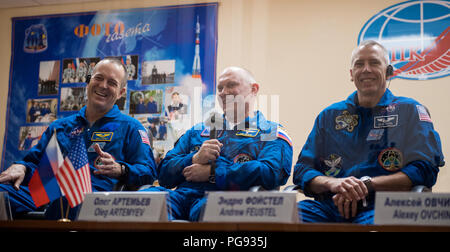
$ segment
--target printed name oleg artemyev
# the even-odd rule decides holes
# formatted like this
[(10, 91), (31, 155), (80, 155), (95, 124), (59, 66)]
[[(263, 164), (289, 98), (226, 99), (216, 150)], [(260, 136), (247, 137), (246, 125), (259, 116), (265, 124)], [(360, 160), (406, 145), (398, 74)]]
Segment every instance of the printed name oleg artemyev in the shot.
[(151, 202), (151, 198), (129, 197), (118, 197), (120, 198), (108, 199), (95, 198), (94, 203), (95, 206), (119, 206), (110, 209), (106, 208), (96, 207), (94, 214), (96, 216), (101, 216), (106, 219), (109, 216), (125, 217), (130, 216), (137, 216), (135, 217), (143, 216), (146, 210), (146, 206), (149, 206)]

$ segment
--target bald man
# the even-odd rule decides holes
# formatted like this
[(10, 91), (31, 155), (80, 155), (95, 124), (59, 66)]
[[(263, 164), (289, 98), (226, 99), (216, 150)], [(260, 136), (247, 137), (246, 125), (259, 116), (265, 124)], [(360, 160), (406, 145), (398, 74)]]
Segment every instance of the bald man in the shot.
[[(253, 109), (259, 87), (251, 73), (243, 68), (235, 67), (228, 67), (223, 71), (218, 80), (217, 93), (219, 104), (224, 111), (224, 115), (216, 115), (215, 125), (207, 122), (196, 125), (185, 133), (176, 143), (173, 149), (169, 151), (159, 166), (159, 182), (162, 187), (151, 188), (146, 190), (155, 191), (169, 191), (168, 205), (170, 219), (197, 221), (202, 208), (206, 202), (205, 191), (231, 191), (247, 190), (253, 186), (261, 186), (268, 190), (275, 189), (285, 184), (290, 174), (292, 162), (292, 142), (277, 123), (266, 120), (262, 113)], [(169, 190), (175, 186), (177, 190)], [(215, 129), (211, 129), (213, 125)]]

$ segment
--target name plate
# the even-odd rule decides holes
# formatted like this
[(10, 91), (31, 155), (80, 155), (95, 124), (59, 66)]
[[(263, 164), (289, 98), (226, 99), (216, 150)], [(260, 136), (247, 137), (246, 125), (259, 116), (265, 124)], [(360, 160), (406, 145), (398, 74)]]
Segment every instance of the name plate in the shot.
[(8, 194), (5, 192), (0, 192), (0, 220), (12, 220), (12, 216), (10, 206)]
[(450, 193), (425, 193), (403, 192), (377, 192), (376, 195), (374, 224), (393, 224), (416, 225), (431, 225), (450, 226)]
[(166, 200), (167, 194), (166, 192), (94, 192), (96, 193), (87, 194), (80, 210), (77, 220), (88, 221), (113, 221), (136, 222), (153, 222), (168, 221)]
[(202, 220), (206, 222), (268, 222), (291, 223), (297, 223), (299, 219), (295, 192), (209, 192), (207, 196), (207, 201)]

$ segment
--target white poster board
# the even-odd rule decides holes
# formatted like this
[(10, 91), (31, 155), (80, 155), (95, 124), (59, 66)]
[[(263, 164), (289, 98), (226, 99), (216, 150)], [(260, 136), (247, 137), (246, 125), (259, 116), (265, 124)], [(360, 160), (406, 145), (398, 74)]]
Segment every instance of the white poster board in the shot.
[(138, 222), (153, 222), (168, 221), (167, 212), (166, 198), (168, 194), (165, 192), (94, 192), (96, 193), (87, 194), (79, 213), (77, 220), (88, 221), (115, 221)]
[(267, 222), (290, 223), (297, 223), (299, 219), (295, 192), (208, 192), (206, 207), (203, 214), (202, 221), (207, 222)]
[(450, 226), (450, 193), (426, 193), (404, 192), (377, 192), (376, 194), (374, 223), (382, 225), (389, 224), (420, 225), (431, 225)]

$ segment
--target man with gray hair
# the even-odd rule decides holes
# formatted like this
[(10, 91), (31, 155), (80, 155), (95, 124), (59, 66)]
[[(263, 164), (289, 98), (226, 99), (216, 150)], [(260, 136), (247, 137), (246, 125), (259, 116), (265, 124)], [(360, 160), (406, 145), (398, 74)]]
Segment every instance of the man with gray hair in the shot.
[(418, 102), (410, 98), (394, 96), (387, 86), (387, 79), (393, 76), (394, 72), (389, 62), (388, 51), (377, 41), (363, 41), (352, 53), (350, 76), (356, 87), (356, 91), (345, 100), (331, 105), (320, 113), (295, 165), (293, 182), (301, 188), (307, 196), (315, 197), (315, 200), (306, 200), (299, 202), (298, 207), (304, 222), (348, 222), (366, 224), (373, 224), (374, 210), (374, 195), (376, 191), (407, 191), (417, 185), (423, 185), (431, 188), (435, 184), (440, 167), (444, 164), (440, 138), (434, 128), (428, 110)]
[[(158, 167), (159, 182), (162, 187), (146, 189), (152, 191), (169, 191), (168, 204), (170, 219), (197, 221), (201, 211), (206, 201), (205, 192), (212, 191), (247, 190), (254, 186), (261, 186), (269, 191), (285, 184), (290, 174), (292, 162), (292, 142), (280, 125), (265, 119), (262, 113), (254, 110), (254, 105), (259, 88), (251, 73), (243, 68), (235, 67), (227, 67), (218, 78), (217, 93), (220, 107), (224, 110), (224, 114), (214, 114), (206, 122), (196, 125), (177, 140), (173, 149), (169, 151)], [(177, 187), (174, 191), (169, 189)]]

